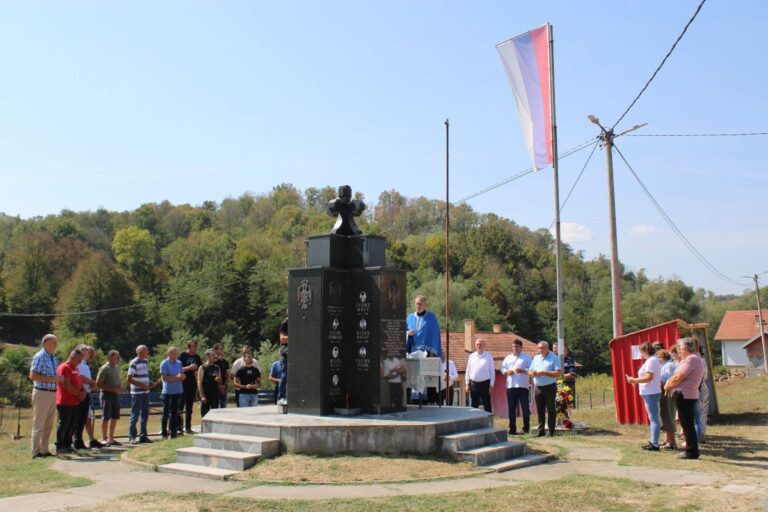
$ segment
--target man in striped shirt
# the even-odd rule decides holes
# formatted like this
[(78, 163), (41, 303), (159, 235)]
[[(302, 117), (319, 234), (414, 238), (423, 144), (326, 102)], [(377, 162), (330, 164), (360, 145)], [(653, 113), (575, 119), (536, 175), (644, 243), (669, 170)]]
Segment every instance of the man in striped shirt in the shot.
[[(146, 345), (141, 345), (136, 348), (137, 357), (130, 361), (128, 372), (128, 380), (130, 384), (131, 398), (131, 411), (129, 423), (129, 441), (132, 444), (143, 443), (151, 443), (147, 433), (147, 424), (149, 412), (149, 394), (151, 387), (148, 366), (148, 361), (149, 349)], [(140, 436), (137, 438), (136, 422), (140, 420)]]
[(54, 354), (58, 341), (56, 336), (52, 334), (46, 334), (42, 339), (42, 349), (36, 353), (32, 360), (29, 377), (33, 384), (32, 400), (33, 414), (33, 422), (31, 438), (32, 450), (32, 457), (37, 458), (51, 456), (48, 447), (56, 416), (56, 395), (57, 383), (62, 381), (63, 377), (57, 375), (58, 361)]

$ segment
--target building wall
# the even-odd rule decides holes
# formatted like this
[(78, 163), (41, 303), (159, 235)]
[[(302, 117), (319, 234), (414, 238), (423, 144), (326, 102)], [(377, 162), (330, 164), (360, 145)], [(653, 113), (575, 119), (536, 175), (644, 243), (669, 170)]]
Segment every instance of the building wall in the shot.
[(721, 341), (722, 363), (727, 367), (742, 367), (748, 364), (748, 359), (745, 350), (741, 348), (744, 344), (744, 340), (736, 341), (725, 341)]

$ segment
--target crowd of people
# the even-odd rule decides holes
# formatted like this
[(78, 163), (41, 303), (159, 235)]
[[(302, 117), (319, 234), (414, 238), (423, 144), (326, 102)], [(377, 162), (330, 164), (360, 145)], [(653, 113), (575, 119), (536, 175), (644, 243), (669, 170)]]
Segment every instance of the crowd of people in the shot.
[[(51, 333), (42, 338), (41, 348), (33, 357), (28, 376), (33, 385), (32, 396), (33, 421), (31, 439), (32, 458), (38, 458), (72, 453), (79, 450), (122, 445), (115, 438), (116, 425), (121, 416), (120, 396), (127, 388), (130, 393), (130, 414), (128, 426), (128, 444), (151, 443), (147, 429), (151, 391), (160, 384), (162, 398), (161, 437), (165, 439), (193, 433), (192, 422), (194, 404), (199, 401), (202, 418), (212, 409), (227, 407), (230, 384), (235, 390), (235, 402), (239, 408), (258, 405), (262, 377), (258, 362), (249, 346), (243, 346), (238, 359), (230, 366), (224, 355), (224, 345), (217, 344), (204, 352), (205, 362), (198, 353), (198, 343), (194, 340), (187, 341), (186, 351), (180, 353), (176, 346), (167, 347), (165, 359), (159, 364), (160, 380), (153, 382), (150, 376), (149, 360), (150, 350), (145, 344), (136, 347), (136, 356), (128, 362), (127, 379), (124, 383), (120, 371), (120, 354), (114, 350), (108, 351), (106, 363), (98, 369), (94, 378), (89, 364), (95, 353), (93, 347), (80, 345), (70, 352), (66, 360), (60, 363), (55, 355), (59, 340)], [(274, 403), (285, 403), (287, 399), (287, 320), (280, 325), (281, 350), (279, 359), (272, 364), (268, 378), (275, 388), (273, 398)], [(92, 393), (98, 391), (101, 416), (101, 442), (94, 431), (96, 412), (91, 400)], [(50, 452), (48, 444), (56, 426), (55, 453)], [(88, 434), (89, 444), (85, 443), (83, 435)]]
[[(128, 362), (127, 383), (122, 383), (119, 352), (110, 350), (106, 362), (93, 377), (89, 363), (95, 354), (92, 346), (78, 345), (61, 364), (55, 356), (58, 340), (52, 333), (43, 336), (41, 349), (33, 357), (29, 374), (33, 387), (32, 457), (50, 457), (49, 444), (56, 419), (56, 455), (84, 449), (121, 445), (115, 438), (116, 425), (121, 415), (120, 395), (128, 385), (130, 393), (130, 416), (128, 426), (128, 443), (133, 444), (151, 443), (147, 430), (151, 389), (161, 384), (162, 412), (160, 436), (164, 439), (192, 433), (193, 405), (199, 401), (201, 418), (211, 410), (227, 406), (230, 384), (234, 389), (235, 402), (239, 408), (258, 405), (262, 377), (259, 365), (249, 346), (242, 346), (239, 357), (229, 366), (222, 344), (216, 344), (199, 356), (197, 341), (189, 340), (183, 353), (173, 346), (167, 348), (166, 357), (159, 365), (160, 380), (153, 382), (150, 376), (149, 359), (150, 349), (144, 345), (136, 347), (136, 356)], [(650, 421), (649, 441), (641, 447), (647, 451), (676, 450), (677, 423), (681, 425), (686, 447), (680, 458), (697, 459), (707, 423), (708, 395), (705, 364), (700, 354), (701, 348), (695, 338), (683, 338), (667, 350), (660, 342), (640, 344), (639, 353), (644, 361), (636, 377), (626, 375), (627, 382), (638, 387)], [(575, 392), (575, 365), (565, 352), (564, 364), (546, 340), (537, 344), (538, 353), (532, 358), (523, 352), (522, 340), (514, 340), (512, 353), (505, 357), (499, 369), (505, 383), (511, 435), (530, 434), (530, 394), (532, 381), (538, 418), (537, 436), (555, 436), (557, 381), (562, 377), (574, 396)], [(496, 379), (495, 364), (482, 339), (477, 339), (466, 366), (465, 390), (471, 406), (493, 412), (492, 395)], [(422, 350), (432, 357), (443, 357), (436, 316), (427, 310), (426, 297), (417, 296), (415, 310), (406, 320), (406, 351)], [(279, 325), (280, 357), (272, 363), (267, 380), (274, 385), (273, 402), (279, 405), (287, 405), (288, 319)], [(98, 390), (102, 421), (100, 442), (94, 430), (95, 414), (90, 396)], [(458, 380), (455, 363), (442, 361), (451, 383)], [(415, 399), (439, 400), (434, 390)], [(522, 419), (521, 431), (517, 427), (518, 412)], [(84, 434), (90, 439), (86, 446)]]
[[(660, 342), (645, 342), (639, 345), (639, 351), (644, 362), (638, 371), (637, 377), (626, 376), (627, 383), (638, 386), (638, 392), (643, 399), (650, 424), (649, 440), (647, 444), (642, 445), (642, 449), (650, 451), (677, 450), (676, 433), (676, 419), (681, 426), (685, 442), (685, 448), (679, 459), (699, 459), (699, 445), (704, 441), (709, 405), (708, 401), (707, 368), (702, 356), (704, 351), (696, 338), (686, 337), (678, 340), (676, 345), (667, 350)], [(661, 430), (666, 434), (664, 442), (660, 443)]]

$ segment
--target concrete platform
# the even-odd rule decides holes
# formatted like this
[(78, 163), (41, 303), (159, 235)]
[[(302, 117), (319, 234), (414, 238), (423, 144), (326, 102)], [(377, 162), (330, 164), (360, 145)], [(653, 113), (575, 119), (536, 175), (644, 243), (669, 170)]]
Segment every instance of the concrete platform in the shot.
[(470, 431), (488, 432), (493, 426), (493, 416), (485, 411), (464, 407), (408, 406), (407, 411), (388, 415), (322, 416), (295, 414), (282, 414), (276, 406), (259, 406), (248, 408), (212, 409), (202, 421), (202, 432), (208, 434), (224, 434), (270, 438), (279, 440), (284, 450), (290, 453), (336, 454), (341, 453), (426, 454), (435, 453), (441, 449), (441, 436)]

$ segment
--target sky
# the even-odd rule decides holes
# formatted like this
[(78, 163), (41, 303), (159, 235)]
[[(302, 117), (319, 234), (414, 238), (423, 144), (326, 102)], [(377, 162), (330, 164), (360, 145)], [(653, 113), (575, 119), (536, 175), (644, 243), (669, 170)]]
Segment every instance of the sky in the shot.
[[(699, 0), (624, 2), (581, 1), (259, 2), (254, 1), (4, 2), (0, 25), (0, 212), (26, 218), (73, 210), (132, 210), (147, 202), (198, 203), (266, 191), (283, 182), (300, 188), (349, 185), (373, 206), (382, 191), (395, 189), (408, 196), (445, 199), (445, 119), (451, 119), (451, 201), (456, 201), (527, 169), (531, 165), (512, 97), (494, 44), (548, 22), (553, 24), (558, 135), (561, 153), (599, 134), (586, 117), (589, 113), (611, 126), (641, 89), (694, 12)], [(619, 149), (684, 236), (731, 282), (706, 269), (675, 235), (618, 157), (614, 154), (619, 257), (630, 271), (644, 270), (649, 277), (680, 278), (691, 285), (722, 293), (740, 293), (752, 283), (741, 276), (768, 271), (765, 219), (766, 165), (763, 153), (768, 137), (661, 138), (624, 136), (615, 140)], [(616, 130), (649, 123), (635, 134), (768, 132), (768, 73), (766, 63), (768, 3), (759, 1), (721, 2), (709, 0), (657, 77)], [(561, 215), (564, 240), (587, 258), (610, 253), (605, 151), (597, 148)], [(541, 170), (469, 200), (474, 211), (500, 215), (532, 229), (549, 228), (555, 212), (551, 169)], [(588, 158), (588, 149), (560, 161), (560, 187), (563, 200)]]

